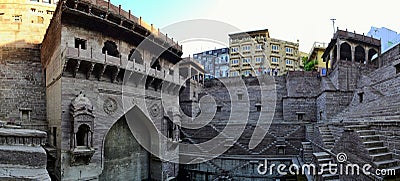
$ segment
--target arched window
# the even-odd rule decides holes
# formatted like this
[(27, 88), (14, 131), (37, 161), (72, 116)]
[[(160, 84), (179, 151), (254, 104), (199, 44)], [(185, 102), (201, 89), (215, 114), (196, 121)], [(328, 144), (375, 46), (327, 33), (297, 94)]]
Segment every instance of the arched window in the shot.
[(368, 61), (371, 61), (372, 59), (372, 57), (373, 59), (376, 54), (377, 56), (377, 51), (374, 49), (370, 49), (368, 52)]
[(355, 49), (355, 61), (357, 62), (364, 63), (365, 59), (365, 49), (363, 47), (359, 46), (358, 45)]
[(104, 44), (104, 47), (102, 48), (102, 52), (104, 55), (107, 51), (107, 55), (108, 55), (112, 56), (117, 57), (119, 58), (120, 54), (118, 50), (118, 48), (115, 42), (107, 40)]
[(85, 146), (89, 147), (89, 137), (90, 127), (88, 125), (84, 124), (79, 126), (78, 131), (76, 134), (77, 147), (78, 146)]
[(343, 60), (352, 61), (352, 59), (351, 46), (347, 43), (343, 43), (342, 45), (341, 43), (340, 50), (340, 59)]
[(153, 57), (151, 65), (151, 68), (158, 70), (161, 70), (161, 67), (160, 62), (158, 58)]
[(143, 64), (143, 60), (142, 55), (139, 50), (136, 50), (135, 48), (131, 50), (129, 55), (128, 58), (129, 61), (134, 61), (135, 59), (135, 63), (142, 64)]

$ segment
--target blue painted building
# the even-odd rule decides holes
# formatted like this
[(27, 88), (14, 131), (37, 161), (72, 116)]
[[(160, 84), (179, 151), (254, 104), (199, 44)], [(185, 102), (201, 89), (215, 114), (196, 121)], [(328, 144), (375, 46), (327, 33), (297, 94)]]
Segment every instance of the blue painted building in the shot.
[(371, 27), (371, 28), (367, 35), (377, 39), (381, 39), (381, 51), (382, 53), (386, 51), (395, 45), (397, 45), (400, 41), (400, 34), (397, 33), (397, 32), (387, 28), (383, 27), (379, 28), (375, 27)]

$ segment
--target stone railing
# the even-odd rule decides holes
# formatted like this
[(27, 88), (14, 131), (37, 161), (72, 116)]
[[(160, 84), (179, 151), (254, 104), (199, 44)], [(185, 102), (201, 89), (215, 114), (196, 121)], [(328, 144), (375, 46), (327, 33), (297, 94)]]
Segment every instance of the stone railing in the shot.
[(95, 63), (109, 65), (128, 70), (133, 71), (144, 74), (170, 82), (180, 85), (185, 81), (184, 77), (179, 75), (179, 68), (175, 68), (172, 75), (168, 71), (164, 70), (157, 70), (150, 67), (150, 65), (145, 62), (144, 64), (139, 64), (134, 61), (128, 60), (128, 55), (121, 54), (120, 57), (116, 57), (104, 54), (100, 51), (96, 51), (91, 48), (87, 50), (67, 46), (62, 53), (62, 58), (69, 58), (89, 61)]
[[(142, 17), (137, 17), (133, 15), (130, 10), (128, 12), (122, 9), (121, 5), (117, 6), (111, 4), (110, 0), (106, 1), (102, 0), (85, 0), (75, 1), (69, 0), (73, 3), (66, 2), (68, 8), (73, 8), (77, 10), (81, 11), (81, 8), (75, 8), (81, 5), (90, 6), (89, 11), (95, 9), (101, 13), (90, 13), (93, 15), (102, 14), (102, 15), (118, 17), (121, 21), (126, 21), (131, 23), (135, 25), (138, 25), (148, 31), (152, 35), (156, 38), (163, 42), (162, 46), (171, 47), (175, 48), (179, 51), (182, 51), (182, 46), (178, 44), (178, 42), (173, 40), (175, 39), (169, 37), (165, 34), (161, 33), (159, 29), (153, 26), (153, 24), (148, 24), (147, 22), (143, 21)], [(124, 23), (118, 22), (114, 22), (118, 24), (122, 24)], [(100, 16), (101, 19), (106, 17)], [(85, 14), (87, 10), (83, 10)]]
[(21, 129), (10, 129), (0, 128), (0, 145), (15, 145), (36, 146), (40, 146), (45, 144), (46, 142), (46, 133), (42, 131), (33, 130)]

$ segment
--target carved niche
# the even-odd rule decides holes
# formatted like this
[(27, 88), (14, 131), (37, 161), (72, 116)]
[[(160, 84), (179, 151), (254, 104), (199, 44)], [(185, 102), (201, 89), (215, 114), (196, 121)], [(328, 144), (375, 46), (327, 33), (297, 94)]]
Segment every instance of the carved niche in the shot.
[(92, 157), (95, 151), (93, 147), (93, 139), (94, 121), (95, 117), (93, 113), (93, 106), (88, 98), (81, 92), (72, 102), (71, 105), (72, 129), (71, 132), (71, 165), (85, 165), (89, 164)]

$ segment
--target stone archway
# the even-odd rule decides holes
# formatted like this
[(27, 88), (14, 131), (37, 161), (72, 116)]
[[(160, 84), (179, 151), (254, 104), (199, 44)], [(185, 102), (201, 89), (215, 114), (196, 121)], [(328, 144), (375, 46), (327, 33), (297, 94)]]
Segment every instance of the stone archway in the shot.
[(104, 145), (104, 162), (103, 171), (101, 175), (99, 176), (99, 180), (148, 180), (150, 175), (149, 171), (150, 165), (149, 154), (138, 142), (133, 135), (128, 125), (127, 120), (124, 115), (111, 127), (105, 138)]
[(346, 42), (345, 42), (341, 44), (340, 47), (340, 59), (343, 60), (352, 61), (352, 55), (351, 51), (352, 53), (351, 46)]

